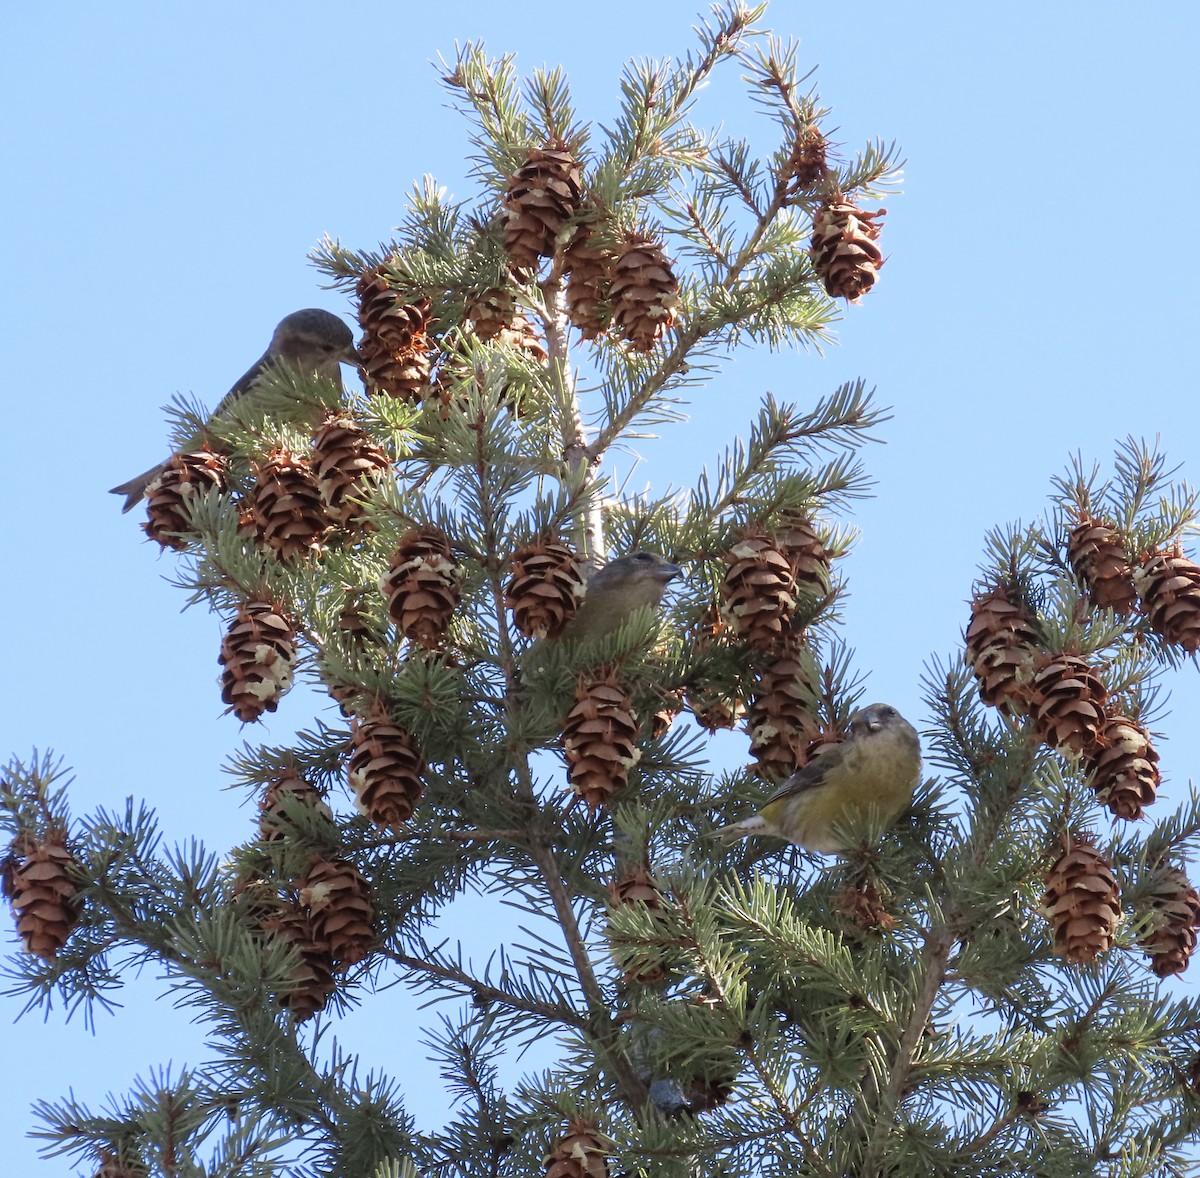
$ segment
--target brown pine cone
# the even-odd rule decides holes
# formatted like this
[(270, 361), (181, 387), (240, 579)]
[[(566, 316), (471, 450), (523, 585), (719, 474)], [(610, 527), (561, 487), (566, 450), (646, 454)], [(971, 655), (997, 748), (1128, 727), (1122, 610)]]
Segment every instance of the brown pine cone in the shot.
[(564, 259), (568, 277), (565, 294), (569, 318), (585, 340), (595, 340), (606, 330), (612, 316), (610, 290), (617, 257), (613, 251), (596, 243), (591, 232), (585, 229), (579, 232), (567, 250)]
[(1197, 928), (1200, 924), (1200, 896), (1182, 871), (1174, 868), (1165, 868), (1159, 874), (1147, 903), (1138, 939), (1149, 960), (1151, 970), (1160, 978), (1181, 974), (1186, 970), (1197, 942)]
[[(643, 867), (631, 867), (619, 878), (609, 882), (609, 908), (623, 905), (642, 904), (656, 916), (656, 923), (662, 923), (658, 915), (663, 913), (665, 900), (662, 892), (648, 871)], [(622, 954), (624, 977), (632, 984), (655, 985), (667, 976), (667, 967), (642, 945), (640, 951)], [(616, 945), (621, 942), (609, 927), (608, 936), (611, 944)]]
[(424, 761), (411, 734), (393, 722), (386, 708), (377, 702), (364, 718), (352, 722), (349, 784), (361, 810), (379, 827), (398, 832), (411, 816), (423, 790)]
[(1052, 927), (1056, 952), (1072, 963), (1089, 963), (1112, 947), (1121, 912), (1119, 892), (1110, 865), (1088, 837), (1063, 835), (1062, 839), (1063, 853), (1048, 872), (1041, 908)]
[(260, 540), (276, 551), (281, 560), (287, 561), (299, 556), (308, 556), (320, 551), (322, 538), (331, 524), (309, 459), (278, 446), (255, 469), (255, 485), (247, 500), (253, 522)]
[(13, 910), (18, 935), (26, 952), (48, 961), (53, 960), (65, 945), (81, 914), (78, 878), (79, 863), (66, 847), (66, 831), (54, 829), (40, 842), (28, 837), (18, 837), (0, 868), (0, 882)]
[(1036, 732), (1046, 744), (1068, 755), (1086, 754), (1093, 748), (1106, 719), (1107, 688), (1084, 659), (1074, 655), (1042, 655), (1029, 688), (1030, 712)]
[(575, 1117), (569, 1121), (566, 1134), (558, 1141), (543, 1161), (545, 1178), (608, 1178), (609, 1171), (607, 1158), (611, 1150), (603, 1136), (598, 1133), (594, 1124), (585, 1118)]
[(975, 674), (983, 702), (1013, 716), (1027, 715), (1030, 703), (1030, 689), (1040, 648), (1038, 632), (1033, 619), (1016, 591), (1002, 586), (993, 586), (978, 593), (971, 602), (971, 619), (965, 634), (966, 656)]
[(865, 212), (843, 197), (826, 202), (814, 216), (810, 252), (814, 268), (830, 297), (857, 302), (872, 289), (884, 260), (882, 253), (876, 243), (881, 227), (875, 222), (884, 216), (886, 209)]
[(344, 414), (334, 413), (326, 417), (313, 441), (312, 468), (328, 518), (334, 525), (350, 530), (364, 530), (368, 522), (364, 506), (361, 502), (390, 470), (390, 463), (386, 454), (357, 423)]
[(380, 579), (380, 587), (387, 599), (388, 613), (403, 635), (424, 649), (433, 650), (440, 645), (461, 595), (462, 568), (454, 561), (448, 539), (439, 532), (427, 529), (409, 531), (390, 560), (389, 572)]
[(271, 914), (264, 916), (261, 926), (267, 935), (284, 939), (295, 949), (297, 957), (286, 989), (276, 996), (279, 1004), (289, 1011), (296, 1022), (303, 1022), (323, 1009), (336, 989), (333, 960), (329, 948), (317, 940), (308, 913), (296, 901), (278, 906)]
[(256, 599), (247, 602), (240, 608), (222, 642), (219, 661), (224, 667), (221, 679), (223, 700), (243, 723), (257, 721), (265, 711), (275, 711), (279, 700), (291, 687), (296, 654), (295, 633), (281, 607), (266, 600)]
[(613, 266), (610, 293), (612, 313), (611, 328), (637, 352), (648, 352), (673, 324), (678, 303), (678, 281), (661, 245), (640, 234), (631, 234), (625, 240)]
[(1181, 647), (1190, 654), (1200, 650), (1200, 567), (1184, 556), (1177, 547), (1174, 551), (1153, 553), (1134, 568), (1133, 580), (1151, 627), (1168, 642)]
[(511, 558), (510, 578), (506, 587), (505, 605), (512, 611), (514, 626), (527, 638), (557, 637), (575, 613), (586, 592), (586, 566), (579, 556), (567, 545), (551, 536), (523, 548)]
[(521, 270), (537, 271), (540, 258), (553, 256), (569, 237), (568, 223), (581, 207), (582, 195), (580, 169), (572, 154), (560, 145), (552, 145), (544, 150), (533, 150), (519, 170), (510, 178), (503, 211), (505, 247), (514, 266)]
[(593, 811), (607, 803), (612, 795), (627, 786), (629, 770), (639, 759), (638, 741), (639, 726), (628, 694), (620, 680), (610, 672), (603, 671), (581, 680), (575, 694), (575, 704), (564, 721), (563, 738), (571, 788)]
[(342, 970), (365, 959), (375, 946), (376, 940), (372, 926), (375, 917), (370, 884), (356, 866), (346, 860), (329, 860), (318, 856), (313, 858), (300, 884), (299, 899), (309, 912), (314, 942), (327, 950), (336, 967)]
[(433, 350), (428, 334), (431, 323), (431, 301), (427, 296), (410, 301), (390, 285), (385, 275), (377, 269), (362, 275), (358, 284), (359, 309), (358, 316), (364, 335), (359, 345), (368, 391), (374, 395), (385, 395), (420, 403), (429, 393)]
[(807, 748), (820, 735), (821, 725), (817, 715), (819, 674), (811, 651), (800, 637), (784, 643), (781, 652), (769, 658), (757, 677), (754, 696), (747, 713), (746, 727), (751, 737), (750, 753), (757, 759), (756, 771), (768, 780), (781, 781), (807, 763)]
[(298, 840), (303, 838), (297, 829), (295, 819), (289, 816), (289, 809), (294, 816), (299, 807), (319, 815), (327, 832), (321, 841), (336, 841), (336, 830), (332, 813), (316, 786), (293, 772), (277, 776), (265, 789), (259, 801), (259, 824), (260, 838), (264, 841)]
[(799, 513), (788, 513), (775, 530), (773, 538), (776, 546), (789, 562), (798, 591), (820, 600), (829, 595), (831, 583), (831, 558), (811, 519)]
[(1094, 746), (1086, 753), (1085, 764), (1088, 781), (1100, 802), (1108, 807), (1115, 817), (1130, 820), (1142, 818), (1144, 807), (1154, 802), (1161, 778), (1157, 765), (1159, 755), (1151, 743), (1147, 730), (1126, 716), (1107, 715)]
[(181, 551), (187, 548), (188, 542), (181, 534), (195, 534), (190, 518), (189, 503), (211, 490), (223, 492), (227, 489), (226, 458), (202, 447), (194, 452), (174, 454), (159, 475), (145, 489), (148, 519), (143, 528), (147, 535), (162, 546)]
[(1098, 519), (1084, 516), (1070, 532), (1067, 543), (1067, 557), (1072, 569), (1081, 585), (1088, 590), (1091, 602), (1098, 607), (1111, 609), (1121, 615), (1129, 614), (1137, 602), (1137, 594), (1132, 581), (1132, 569), (1122, 540), (1116, 529)]
[(827, 140), (817, 125), (813, 124), (799, 130), (785, 169), (786, 173), (792, 179), (789, 189), (793, 194), (812, 190), (827, 174)]
[(773, 539), (756, 526), (749, 526), (723, 557), (728, 566), (722, 585), (721, 615), (733, 633), (759, 651), (772, 651), (791, 634), (791, 619), (797, 603), (795, 579), (791, 563)]

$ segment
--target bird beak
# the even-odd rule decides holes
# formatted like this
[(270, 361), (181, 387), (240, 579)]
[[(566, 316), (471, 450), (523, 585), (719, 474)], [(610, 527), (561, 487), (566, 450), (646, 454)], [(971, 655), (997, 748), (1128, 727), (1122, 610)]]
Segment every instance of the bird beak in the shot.
[(660, 566), (656, 572), (656, 577), (665, 585), (682, 573), (681, 566), (667, 562)]
[(353, 345), (349, 345), (338, 357), (339, 362), (353, 367), (357, 369), (362, 369), (362, 359)]

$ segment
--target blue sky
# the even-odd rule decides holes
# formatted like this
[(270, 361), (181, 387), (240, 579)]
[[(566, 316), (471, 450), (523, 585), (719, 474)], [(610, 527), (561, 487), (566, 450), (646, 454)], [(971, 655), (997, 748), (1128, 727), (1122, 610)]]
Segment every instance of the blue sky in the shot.
[[(7, 619), (10, 698), (0, 722), (0, 753), (53, 745), (76, 769), (75, 813), (143, 797), (158, 809), (168, 842), (198, 836), (219, 852), (247, 836), (252, 814), (225, 785), (219, 766), (244, 738), (214, 687), (220, 625), (165, 582), (173, 567), (104, 490), (166, 454), (162, 405), (177, 391), (214, 403), (261, 350), (278, 318), (301, 305), (351, 311), (305, 259), (323, 232), (362, 248), (388, 238), (411, 182), (426, 172), (467, 196), (465, 130), (427, 63), (469, 38), (518, 55), (520, 67), (563, 63), (582, 114), (609, 121), (623, 60), (690, 49), (693, 0), (577, 7), (531, 0), (518, 7), (449, 0), (434, 5), (277, 3), (69, 3), (11, 7), (0, 52), (0, 116), (6, 165), (0, 207), (7, 238), (0, 288), (6, 426), (0, 433), (5, 512), (0, 615)], [(1195, 149), (1197, 11), (1190, 5), (1067, 4), (823, 6), (776, 1), (767, 23), (800, 39), (840, 141), (854, 148), (872, 136), (899, 141), (908, 160), (903, 195), (891, 200), (881, 243), (889, 257), (875, 292), (847, 313), (828, 354), (740, 354), (721, 383), (697, 395), (691, 423), (666, 446), (648, 448), (637, 479), (687, 485), (768, 390), (803, 404), (860, 375), (895, 412), (865, 456), (878, 492), (854, 514), (863, 537), (844, 567), (852, 588), (843, 634), (870, 675), (868, 692), (923, 720), (918, 681), (927, 659), (956, 650), (986, 529), (1043, 512), (1050, 481), (1074, 452), (1107, 465), (1120, 438), (1157, 435), (1186, 478), (1200, 479), (1191, 217), (1199, 179)], [(7, 1066), (0, 1075), (0, 1141), (14, 1173), (70, 1174), (62, 1159), (36, 1166), (24, 1109), (32, 1098), (75, 1094), (94, 1103), (158, 1063), (201, 1058), (196, 1031), (146, 977), (131, 983), (123, 1014), (99, 1018), (95, 1036), (55, 1015), (7, 1024), (19, 1007), (0, 1002)], [(442, 1105), (403, 998), (393, 991), (346, 1021), (346, 1042), (385, 1049), (370, 1061), (421, 1080), (411, 1111), (432, 1126)], [(1191, 667), (1171, 679), (1173, 714), (1162, 724), (1167, 807), (1200, 765), (1198, 676)], [(263, 739), (285, 740), (320, 701), (295, 693), (265, 728)], [(702, 124), (742, 118), (727, 89), (712, 87), (696, 112)]]

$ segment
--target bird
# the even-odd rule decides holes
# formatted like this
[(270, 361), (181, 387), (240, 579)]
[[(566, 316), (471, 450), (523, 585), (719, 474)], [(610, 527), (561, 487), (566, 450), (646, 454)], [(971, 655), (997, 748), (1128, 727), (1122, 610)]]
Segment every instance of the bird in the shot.
[(682, 572), (681, 568), (658, 553), (641, 550), (612, 560), (588, 577), (584, 598), (576, 612), (556, 638), (547, 641), (565, 641), (598, 640), (620, 629), (639, 608), (658, 606), (661, 601), (667, 585)]
[[(287, 315), (277, 325), (265, 352), (230, 389), (211, 416), (210, 421), (226, 411), (253, 386), (261, 374), (275, 361), (284, 361), (297, 368), (341, 385), (339, 364), (345, 363), (357, 367), (362, 363), (354, 347), (353, 333), (341, 318), (323, 309), (305, 308)], [(126, 496), (122, 512), (128, 512), (143, 498), (147, 488), (167, 467), (170, 459), (111, 489), (109, 493)]]
[(827, 749), (786, 779), (755, 815), (710, 832), (727, 845), (749, 835), (773, 835), (808, 850), (827, 855), (851, 849), (846, 828), (872, 814), (887, 826), (896, 820), (910, 803), (921, 774), (920, 739), (914, 727), (890, 704), (875, 703), (854, 712), (849, 719), (847, 739)]

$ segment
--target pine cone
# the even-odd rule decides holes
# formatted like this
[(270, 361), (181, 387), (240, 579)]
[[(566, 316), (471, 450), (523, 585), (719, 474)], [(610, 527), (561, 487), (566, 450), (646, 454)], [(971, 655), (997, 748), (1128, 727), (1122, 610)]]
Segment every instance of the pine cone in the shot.
[(1033, 620), (1014, 590), (996, 586), (975, 595), (971, 603), (971, 620), (965, 632), (966, 656), (978, 681), (980, 696), (984, 703), (1014, 717), (1028, 714), (1030, 699), (1029, 692), (1039, 651), (1039, 636)]
[(222, 642), (219, 663), (225, 667), (221, 677), (222, 699), (243, 723), (257, 721), (265, 711), (275, 712), (279, 700), (291, 687), (296, 654), (295, 634), (280, 606), (267, 601), (255, 598), (240, 608)]
[(548, 538), (518, 550), (511, 559), (511, 575), (506, 588), (505, 604), (512, 611), (514, 626), (527, 638), (556, 637), (574, 615), (586, 591), (586, 566), (570, 547), (553, 538)]
[(1147, 730), (1127, 717), (1119, 715), (1108, 715), (1093, 747), (1087, 753), (1085, 763), (1088, 781), (1100, 802), (1108, 807), (1115, 817), (1131, 820), (1143, 817), (1143, 807), (1154, 803), (1161, 778), (1157, 765), (1159, 755), (1151, 743)]
[(1150, 968), (1160, 978), (1184, 973), (1197, 943), (1197, 927), (1200, 923), (1200, 897), (1183, 872), (1174, 868), (1165, 868), (1159, 874), (1147, 903), (1138, 939), (1150, 962)]
[(344, 414), (334, 413), (326, 417), (313, 442), (312, 467), (328, 518), (334, 525), (350, 530), (364, 529), (369, 521), (361, 502), (390, 469), (390, 463), (384, 451), (373, 442), (365, 430)]
[(793, 194), (810, 191), (827, 174), (827, 142), (819, 127), (813, 124), (799, 131), (786, 167), (786, 174), (792, 179), (788, 190)]
[(391, 559), (389, 570), (380, 580), (380, 587), (387, 600), (388, 613), (402, 634), (426, 650), (436, 649), (442, 640), (461, 595), (462, 568), (454, 561), (448, 540), (442, 533), (431, 530), (413, 530), (406, 535)]
[(748, 710), (746, 727), (751, 737), (750, 753), (757, 759), (757, 773), (770, 780), (780, 781), (807, 763), (806, 748), (820, 735), (821, 727), (817, 715), (819, 673), (810, 650), (801, 638), (786, 642), (784, 649), (768, 661), (758, 676), (755, 696)]
[(652, 714), (650, 721), (650, 734), (652, 739), (659, 739), (665, 736), (670, 730), (673, 725), (675, 717), (684, 708), (684, 695), (682, 691), (671, 691), (660, 697), (658, 709)]
[(602, 671), (581, 681), (575, 693), (575, 704), (564, 721), (563, 736), (570, 785), (576, 795), (582, 798), (593, 811), (605, 804), (612, 794), (627, 786), (629, 770), (639, 759), (638, 741), (639, 727), (629, 696), (620, 680), (614, 674)]
[(98, 1157), (100, 1165), (92, 1178), (148, 1178), (149, 1171), (145, 1162), (131, 1151), (121, 1150), (116, 1153), (105, 1151), (101, 1152)]
[(505, 247), (514, 266), (522, 270), (536, 271), (541, 257), (552, 257), (569, 237), (568, 223), (582, 205), (581, 172), (572, 154), (560, 146), (553, 145), (544, 150), (533, 150), (521, 168), (510, 178), (503, 211)]
[(769, 536), (754, 526), (746, 529), (724, 558), (728, 566), (722, 586), (721, 616), (729, 625), (732, 632), (757, 650), (772, 651), (791, 633), (790, 621), (797, 603), (795, 579), (790, 561)]
[(375, 946), (376, 940), (372, 925), (375, 917), (370, 884), (354, 864), (344, 860), (329, 860), (315, 856), (300, 884), (299, 900), (309, 911), (314, 943), (327, 950), (332, 961), (342, 969), (364, 960)]
[(260, 814), (259, 823), (260, 839), (269, 842), (285, 840), (304, 841), (304, 837), (297, 829), (295, 819), (289, 816), (289, 809), (294, 816), (299, 806), (321, 816), (323, 826), (327, 824), (328, 833), (324, 841), (334, 841), (336, 837), (333, 815), (318, 788), (297, 774), (284, 772), (277, 777), (265, 789), (259, 801)]
[(67, 848), (65, 831), (53, 830), (41, 842), (25, 837), (16, 840), (0, 870), (3, 893), (12, 906), (17, 931), (26, 952), (48, 961), (53, 960), (65, 945), (81, 914), (78, 885), (76, 881), (79, 863)]
[(675, 319), (674, 310), (678, 303), (678, 283), (669, 260), (660, 245), (645, 236), (632, 234), (627, 237), (613, 266), (610, 296), (612, 311), (612, 327), (619, 336), (628, 342), (634, 351), (648, 352), (673, 324)]
[(431, 300), (425, 296), (408, 303), (404, 296), (392, 287), (380, 270), (371, 270), (362, 276), (358, 282), (359, 320), (365, 334), (359, 345), (368, 391), (420, 403), (428, 394), (432, 364), (432, 346), (429, 339)]
[(857, 302), (873, 287), (884, 258), (875, 242), (881, 231), (876, 221), (886, 213), (886, 208), (866, 213), (845, 198), (827, 201), (814, 216), (810, 252), (814, 268), (830, 297)]
[(1070, 532), (1067, 543), (1067, 555), (1070, 565), (1081, 585), (1088, 590), (1091, 602), (1098, 607), (1111, 609), (1120, 615), (1127, 615), (1136, 604), (1137, 596), (1132, 579), (1132, 572), (1123, 541), (1114, 528), (1098, 519), (1085, 517)]
[(1069, 755), (1084, 754), (1092, 749), (1106, 720), (1105, 703), (1108, 690), (1092, 668), (1078, 655), (1042, 655), (1030, 686), (1030, 712), (1036, 732), (1047, 745)]
[(590, 231), (581, 230), (566, 251), (564, 259), (568, 277), (565, 294), (569, 318), (585, 340), (596, 340), (607, 328), (612, 315), (610, 291), (616, 260), (615, 253), (594, 242)]
[(377, 703), (365, 718), (352, 722), (349, 784), (361, 809), (377, 826), (397, 832), (410, 817), (423, 791), (424, 761), (411, 735), (393, 722), (386, 708)]
[(344, 597), (338, 620), (338, 629), (354, 646), (360, 647), (379, 642), (382, 635), (380, 624), (365, 610), (365, 597), (369, 590), (368, 586), (345, 586)]
[(248, 498), (250, 513), (259, 538), (286, 561), (298, 556), (306, 556), (320, 550), (320, 541), (330, 524), (312, 466), (305, 456), (293, 454), (285, 448), (275, 448), (255, 470), (255, 485)]
[(160, 475), (145, 488), (148, 521), (142, 526), (147, 535), (162, 546), (181, 551), (187, 548), (189, 542), (178, 533), (194, 534), (189, 507), (190, 502), (211, 490), (223, 492), (227, 489), (225, 458), (204, 448), (192, 452), (173, 455)]
[(481, 342), (492, 342), (505, 345), (523, 354), (534, 363), (545, 365), (549, 357), (532, 323), (518, 307), (514, 293), (504, 288), (496, 288), (477, 295), (468, 301), (465, 312), (474, 333)]
[(1177, 547), (1174, 551), (1151, 554), (1134, 569), (1133, 580), (1152, 628), (1168, 642), (1181, 647), (1190, 654), (1200, 650), (1200, 566), (1187, 559)]
[(797, 513), (788, 513), (781, 521), (773, 536), (775, 545), (789, 562), (798, 591), (820, 600), (829, 595), (831, 582), (831, 560), (823, 541), (809, 518)]
[(303, 1022), (324, 1008), (336, 988), (333, 959), (328, 948), (317, 941), (308, 913), (294, 901), (286, 905), (280, 904), (273, 913), (262, 919), (263, 930), (269, 935), (285, 939), (296, 951), (297, 959), (285, 991), (276, 996), (279, 1004), (289, 1011), (296, 1022)]
[[(641, 904), (655, 914), (663, 913), (665, 901), (663, 894), (649, 872), (643, 867), (631, 867), (618, 879), (611, 881), (609, 885), (609, 907), (624, 905)], [(666, 978), (667, 968), (644, 946), (640, 946), (641, 952), (626, 952), (622, 954), (625, 980), (631, 983), (645, 985), (654, 985)], [(610, 943), (616, 945), (621, 943), (610, 928), (608, 934)], [(661, 923), (661, 919), (656, 916), (656, 923)]]
[(545, 1178), (608, 1178), (609, 1171), (607, 1161), (610, 1150), (607, 1142), (597, 1131), (593, 1123), (581, 1117), (575, 1117), (569, 1121), (566, 1134), (560, 1139), (544, 1160)]
[(844, 883), (833, 896), (832, 905), (834, 911), (849, 920), (859, 929), (865, 932), (883, 932), (892, 928), (896, 922), (887, 910), (886, 901), (890, 897), (886, 892), (882, 893), (872, 880), (858, 880)]
[(1045, 892), (1042, 898), (1042, 910), (1052, 927), (1056, 952), (1072, 963), (1089, 963), (1112, 947), (1115, 931), (1121, 916), (1119, 892), (1109, 864), (1088, 837), (1064, 835), (1061, 839), (1064, 851), (1047, 874)]
[(740, 677), (727, 666), (719, 668), (712, 665), (714, 656), (720, 656), (728, 643), (729, 629), (716, 606), (711, 606), (697, 626), (693, 638), (692, 662), (695, 668), (685, 690), (685, 699), (698, 724), (710, 732), (733, 728), (746, 711)]

